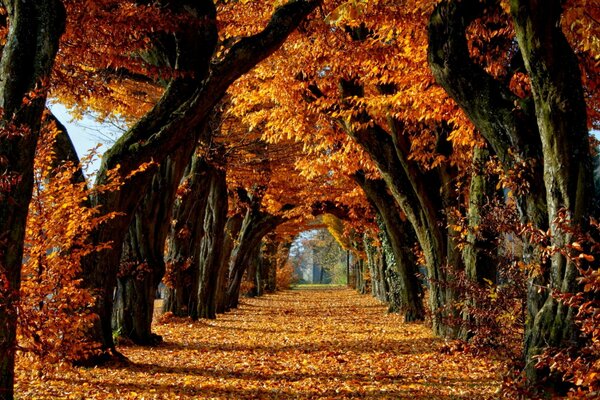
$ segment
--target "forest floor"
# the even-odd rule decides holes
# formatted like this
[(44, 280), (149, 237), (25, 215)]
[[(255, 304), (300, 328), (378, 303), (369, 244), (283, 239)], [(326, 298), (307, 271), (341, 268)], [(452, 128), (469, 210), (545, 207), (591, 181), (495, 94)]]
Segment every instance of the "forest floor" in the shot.
[(443, 354), (444, 341), (433, 337), (428, 328), (421, 324), (405, 324), (399, 316), (386, 313), (386, 308), (371, 297), (343, 288), (291, 290), (254, 299), (243, 299), (240, 308), (212, 320), (192, 321), (181, 319), (174, 319), (154, 325), (155, 332), (163, 336), (165, 342), (156, 347), (122, 346), (118, 349), (132, 361), (126, 366), (83, 368), (64, 367), (43, 372), (17, 368), (17, 399), (190, 399), (203, 398), (226, 399), (307, 399), (321, 398), (340, 399), (360, 398), (377, 399), (492, 399), (499, 385), (496, 363), (461, 353)]

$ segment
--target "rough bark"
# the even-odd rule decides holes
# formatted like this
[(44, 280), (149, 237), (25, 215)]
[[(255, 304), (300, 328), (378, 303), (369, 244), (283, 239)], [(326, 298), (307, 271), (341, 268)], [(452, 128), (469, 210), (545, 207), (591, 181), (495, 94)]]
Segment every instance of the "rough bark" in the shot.
[[(511, 1), (511, 10), (520, 52), (530, 79), (533, 98), (521, 99), (511, 93), (508, 87), (490, 76), (470, 58), (467, 45), (466, 30), (472, 21), (482, 16), (486, 7), (497, 7), (497, 1), (462, 0), (441, 2), (432, 14), (429, 27), (429, 62), (435, 78), (466, 113), (489, 143), (507, 169), (518, 159), (535, 160), (530, 191), (525, 197), (522, 212), (524, 219), (543, 231), (550, 229), (553, 244), (560, 247), (568, 243), (570, 237), (559, 229), (555, 223), (561, 209), (565, 210), (571, 223), (585, 228), (587, 214), (591, 212), (593, 195), (592, 166), (587, 138), (586, 113), (580, 75), (576, 59), (560, 28), (561, 2)], [(546, 346), (561, 346), (574, 338), (571, 310), (557, 303), (551, 294), (554, 291), (571, 291), (574, 287), (577, 270), (558, 253), (543, 267), (543, 273), (530, 281), (525, 346), (528, 377), (534, 381), (540, 378), (533, 366), (535, 362), (531, 359)], [(509, 157), (509, 149), (517, 156)]]
[(261, 244), (255, 248), (251, 250), (251, 254), (248, 259), (249, 259), (249, 263), (246, 269), (244, 280), (250, 285), (248, 290), (244, 293), (240, 293), (245, 297), (257, 297), (260, 295), (261, 273)]
[(225, 227), (227, 220), (228, 202), (226, 176), (225, 170), (211, 165), (209, 172), (210, 180), (204, 222), (204, 231), (199, 258), (199, 277), (197, 317), (212, 319), (216, 318), (216, 293), (218, 289), (218, 279), (225, 239)]
[(466, 242), (463, 252), (466, 277), (481, 284), (485, 284), (486, 280), (495, 283), (496, 279), (498, 261), (496, 255), (497, 235), (482, 226), (483, 214), (488, 201), (494, 196), (494, 188), (484, 170), (484, 164), (489, 158), (489, 150), (482, 148), (474, 149), (467, 215), (469, 231), (467, 235)]
[[(576, 56), (563, 34), (560, 21), (563, 1), (555, 0), (542, 3), (528, 0), (511, 0), (511, 10), (517, 39), (531, 84), (537, 124), (542, 145), (543, 163), (543, 179), (546, 189), (547, 213), (552, 245), (562, 249), (572, 241), (572, 234), (559, 226), (560, 212), (565, 209), (568, 220), (566, 224), (584, 229), (588, 226), (587, 218), (592, 214), (594, 206), (593, 165), (588, 138), (586, 110), (581, 79), (581, 74)], [(536, 304), (544, 303), (540, 309), (529, 309), (528, 322), (526, 327), (525, 344), (528, 377), (533, 380), (541, 379), (533, 365), (532, 357), (539, 354), (547, 346), (559, 347), (576, 342), (576, 332), (573, 320), (575, 310), (559, 302), (552, 296), (552, 292), (576, 292), (578, 271), (573, 262), (568, 261), (558, 252), (552, 257), (548, 279), (545, 283), (549, 291), (530, 290), (528, 295), (538, 297)]]
[(242, 215), (236, 214), (228, 218), (224, 231), (225, 235), (218, 274), (216, 300), (216, 313), (225, 313), (227, 306), (227, 295), (229, 268), (229, 262), (232, 253), (244, 219)]
[(387, 186), (383, 180), (368, 180), (361, 174), (355, 174), (354, 179), (361, 187), (381, 218), (395, 259), (395, 270), (399, 281), (400, 311), (404, 314), (406, 321), (423, 320), (425, 315), (422, 300), (422, 288), (416, 276), (417, 268), (412, 252), (411, 229), (408, 223), (402, 220), (394, 199), (387, 191)]
[(170, 312), (178, 316), (191, 316), (197, 311), (198, 273), (199, 254), (201, 249), (201, 242), (204, 235), (204, 222), (209, 192), (204, 189), (209, 186), (210, 177), (207, 172), (209, 167), (203, 157), (194, 156), (186, 169), (182, 183), (186, 189), (182, 191), (175, 203), (172, 215), (173, 222), (168, 236), (166, 260), (168, 274), (163, 311)]
[[(47, 93), (48, 81), (65, 23), (65, 9), (59, 0), (26, 1), (22, 0), (4, 0), (0, 3), (8, 14), (9, 28), (5, 43), (1, 50), (0, 69), (0, 129), (0, 282), (0, 378), (0, 399), (13, 399), (15, 343), (16, 337), (16, 305), (18, 301), (26, 219), (33, 186), (33, 162)], [(32, 91), (36, 92), (27, 105), (23, 101)]]
[(153, 177), (150, 187), (138, 206), (124, 242), (117, 282), (116, 301), (119, 307), (113, 307), (113, 328), (120, 336), (130, 339), (135, 343), (153, 345), (160, 342), (160, 337), (151, 333), (151, 328), (156, 290), (165, 273), (164, 248), (171, 224), (173, 206), (178, 188), (187, 165), (194, 150), (194, 146), (181, 148), (163, 162)]
[[(232, 46), (223, 58), (213, 62), (212, 55), (217, 42), (216, 21), (216, 12), (212, 1), (204, 0), (199, 2), (188, 0), (174, 4), (170, 3), (176, 13), (185, 14), (190, 18), (183, 20), (179, 30), (173, 33), (176, 45), (174, 66), (187, 74), (172, 79), (158, 103), (127, 132), (105, 153), (97, 179), (98, 183), (106, 182), (108, 171), (119, 165), (120, 176), (127, 176), (145, 162), (155, 161), (160, 164), (169, 155), (185, 144), (190, 133), (198, 130), (229, 87), (236, 79), (275, 51), (306, 15), (318, 5), (319, 1), (294, 1), (276, 9), (265, 29), (257, 34), (243, 38)], [(106, 193), (94, 199), (96, 204), (102, 206), (102, 212), (122, 212), (122, 216), (111, 220), (96, 231), (93, 239), (98, 243), (112, 241), (114, 246), (100, 255), (86, 259), (84, 263), (84, 283), (96, 296), (96, 311), (100, 317), (98, 323), (90, 332), (90, 338), (99, 342), (106, 351), (103, 357), (90, 358), (89, 363), (101, 362), (115, 353), (111, 327), (112, 299), (124, 236), (140, 200), (149, 186), (154, 171), (149, 169), (129, 178), (118, 192)]]

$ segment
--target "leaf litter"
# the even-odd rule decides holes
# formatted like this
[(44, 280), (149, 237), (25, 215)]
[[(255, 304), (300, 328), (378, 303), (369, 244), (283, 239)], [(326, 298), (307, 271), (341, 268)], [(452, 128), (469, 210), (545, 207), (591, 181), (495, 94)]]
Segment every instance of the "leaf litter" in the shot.
[(399, 315), (386, 313), (386, 308), (374, 299), (345, 288), (308, 290), (291, 290), (252, 299), (243, 299), (239, 308), (211, 320), (192, 321), (180, 318), (167, 318), (154, 324), (154, 331), (163, 336), (164, 342), (156, 347), (120, 346), (119, 350), (131, 360), (127, 365), (87, 368), (77, 368), (65, 365), (37, 370), (30, 367), (26, 356), (20, 355), (17, 366), (16, 399), (351, 399), (493, 399), (500, 384), (498, 376), (499, 365), (493, 361), (463, 353), (443, 354), (444, 340), (434, 337), (424, 324), (404, 323)]

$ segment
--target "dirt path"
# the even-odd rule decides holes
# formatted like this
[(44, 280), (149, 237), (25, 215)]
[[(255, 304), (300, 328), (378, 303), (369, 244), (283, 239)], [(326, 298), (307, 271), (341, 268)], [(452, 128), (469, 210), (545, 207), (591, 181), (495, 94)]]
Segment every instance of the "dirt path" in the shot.
[(294, 399), (328, 398), (411, 399), (490, 399), (499, 384), (491, 370), (493, 366), (490, 362), (460, 354), (450, 355), (438, 353), (443, 341), (433, 338), (426, 327), (418, 324), (403, 324), (398, 316), (385, 314), (385, 308), (368, 296), (361, 296), (347, 289), (328, 290), (295, 290), (243, 301), (240, 308), (213, 321), (176, 320), (155, 326), (156, 332), (164, 336), (165, 343), (156, 348), (122, 347), (121, 351), (133, 361), (130, 366), (118, 368), (70, 369), (42, 378), (25, 371), (19, 371), (19, 398), (130, 399), (181, 399), (204, 398), (227, 399)]

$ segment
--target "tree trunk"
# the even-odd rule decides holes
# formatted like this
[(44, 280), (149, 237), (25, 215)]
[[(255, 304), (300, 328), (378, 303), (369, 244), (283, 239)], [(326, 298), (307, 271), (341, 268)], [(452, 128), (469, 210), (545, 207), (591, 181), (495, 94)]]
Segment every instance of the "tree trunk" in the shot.
[(110, 193), (103, 193), (94, 199), (96, 205), (101, 205), (101, 213), (118, 212), (123, 216), (114, 218), (104, 224), (95, 232), (94, 243), (114, 243), (111, 248), (83, 260), (84, 286), (92, 291), (97, 299), (95, 309), (100, 318), (98, 322), (89, 332), (89, 339), (99, 342), (105, 351), (101, 355), (82, 361), (92, 365), (109, 359), (115, 353), (111, 327), (112, 299), (124, 237), (139, 203), (149, 186), (155, 169), (151, 168), (129, 176), (146, 162), (162, 163), (166, 157), (182, 147), (194, 145), (195, 140), (189, 143), (190, 133), (198, 132), (228, 88), (234, 81), (276, 50), (309, 12), (319, 4), (318, 0), (295, 1), (277, 8), (263, 31), (241, 39), (231, 46), (224, 57), (218, 60), (212, 58), (218, 38), (216, 26), (216, 10), (213, 2), (185, 0), (167, 3), (173, 13), (183, 16), (177, 30), (173, 33), (175, 48), (167, 49), (173, 52), (173, 63), (182, 74), (176, 74), (155, 106), (128, 131), (105, 154), (96, 182), (102, 184), (108, 179), (109, 171), (119, 166), (119, 174), (125, 181), (120, 190)]
[(473, 168), (469, 190), (469, 199), (467, 215), (469, 231), (467, 235), (466, 242), (463, 253), (466, 277), (480, 284), (486, 284), (486, 280), (495, 284), (496, 280), (498, 260), (495, 253), (498, 239), (497, 234), (483, 225), (485, 207), (490, 199), (494, 197), (495, 187), (489, 182), (489, 178), (484, 170), (486, 161), (490, 158), (489, 150), (482, 148), (475, 148), (473, 158)]
[[(422, 300), (422, 288), (416, 276), (418, 270), (411, 250), (413, 240), (409, 232), (412, 232), (407, 222), (403, 221), (394, 199), (387, 191), (386, 183), (382, 180), (370, 180), (359, 174), (355, 174), (355, 180), (363, 189), (368, 199), (373, 205), (381, 219), (385, 228), (384, 233), (388, 238), (395, 262), (393, 266), (399, 280), (398, 284), (400, 301), (400, 309), (407, 321), (423, 320), (425, 315)], [(389, 263), (387, 267), (393, 267)]]
[[(528, 0), (511, 0), (511, 8), (517, 39), (531, 84), (535, 108), (536, 118), (542, 145), (544, 178), (548, 219), (550, 229), (551, 245), (563, 250), (573, 239), (571, 231), (560, 226), (561, 222), (568, 226), (585, 230), (594, 206), (593, 166), (588, 137), (586, 109), (581, 79), (581, 74), (576, 56), (562, 32), (561, 25), (562, 2), (558, 0), (547, 1), (543, 4)], [(574, 263), (568, 260), (558, 251), (551, 259), (547, 284), (548, 290), (537, 290), (531, 286), (528, 296), (536, 298), (535, 305), (544, 303), (540, 309), (529, 306), (525, 338), (525, 350), (528, 367), (526, 371), (529, 378), (537, 382), (541, 378), (533, 366), (533, 357), (541, 353), (546, 346), (559, 347), (576, 343), (577, 336), (573, 319), (575, 310), (557, 301), (553, 296), (553, 292), (573, 293), (577, 291), (577, 269)]]
[(249, 264), (246, 269), (245, 280), (250, 286), (248, 290), (242, 296), (249, 297), (256, 297), (259, 295), (260, 273), (260, 266), (261, 260), (260, 253), (260, 245), (255, 248), (251, 250), (251, 254), (249, 258)]
[(264, 267), (263, 276), (265, 276), (265, 287), (264, 289), (266, 293), (274, 293), (277, 288), (278, 251), (284, 244), (277, 241), (275, 235), (271, 234), (265, 240), (262, 251), (262, 260), (261, 264)]
[[(26, 1), (22, 0), (4, 0), (1, 4), (6, 9), (9, 28), (5, 44), (1, 49), (0, 70), (0, 129), (0, 224), (0, 329), (0, 399), (13, 399), (14, 374), (17, 316), (16, 308), (19, 298), (25, 229), (29, 203), (32, 195), (34, 158), (48, 86), (48, 81), (65, 23), (65, 9), (59, 0)], [(24, 101), (34, 89), (36, 94), (27, 105)]]
[(368, 283), (366, 279), (365, 278), (365, 264), (363, 259), (361, 258), (357, 258), (356, 266), (357, 274), (357, 286), (356, 288), (359, 294), (366, 294), (368, 291)]
[(365, 243), (365, 250), (372, 283), (371, 288), (371, 293), (374, 298), (388, 305), (391, 310), (392, 306), (387, 295), (385, 272), (385, 264), (383, 260), (383, 247), (373, 245), (373, 240), (365, 235), (364, 241)]
[(209, 187), (211, 177), (207, 172), (209, 167), (204, 158), (194, 155), (186, 170), (185, 174), (180, 186), (180, 195), (175, 203), (172, 218), (173, 222), (168, 236), (166, 260), (167, 267), (165, 300), (163, 306), (163, 312), (171, 312), (177, 316), (193, 316), (197, 311), (197, 300), (199, 273), (198, 266), (202, 240), (204, 233), (204, 223), (209, 194), (204, 188)]
[[(497, 254), (499, 236), (496, 226), (489, 226), (490, 222), (485, 222), (485, 212), (489, 200), (495, 197), (495, 186), (489, 181), (490, 177), (485, 170), (485, 163), (490, 157), (488, 149), (478, 147), (474, 149), (470, 184), (469, 189), (469, 197), (467, 213), (468, 231), (462, 254), (465, 267), (465, 276), (471, 281), (484, 288), (490, 283), (495, 284), (497, 280), (497, 268), (499, 261)], [(464, 311), (462, 317), (464, 322), (458, 337), (467, 341), (470, 337), (469, 327), (477, 323), (472, 315)], [(476, 302), (469, 293), (465, 293), (467, 306), (477, 308)]]
[(239, 295), (240, 285), (246, 268), (250, 265), (253, 254), (253, 250), (260, 246), (261, 241), (264, 236), (275, 229), (283, 220), (279, 217), (268, 214), (259, 210), (260, 206), (260, 199), (253, 199), (253, 203), (247, 211), (242, 224), (238, 238), (238, 242), (233, 250), (230, 262), (230, 268), (229, 283), (227, 293), (227, 309), (237, 308), (239, 300)]
[(209, 171), (210, 180), (204, 222), (204, 232), (199, 259), (200, 265), (200, 275), (198, 291), (198, 318), (216, 319), (216, 293), (218, 289), (218, 279), (225, 239), (225, 226), (227, 221), (228, 201), (226, 177), (225, 170), (212, 166)]
[(156, 290), (165, 273), (164, 251), (165, 243), (171, 224), (172, 212), (178, 188), (194, 149), (192, 146), (182, 148), (165, 160), (153, 178), (149, 189), (140, 203), (128, 231), (124, 244), (118, 278), (116, 295), (122, 297), (115, 300), (125, 307), (119, 310), (116, 306), (113, 312), (113, 328), (121, 336), (127, 338), (140, 345), (154, 345), (161, 341), (160, 336), (152, 334), (151, 328)]
[(240, 232), (242, 224), (244, 218), (240, 214), (236, 214), (228, 218), (228, 219), (224, 229), (225, 235), (223, 248), (219, 265), (218, 277), (216, 287), (217, 287), (216, 298), (216, 313), (225, 313), (227, 306), (227, 294), (230, 259)]

